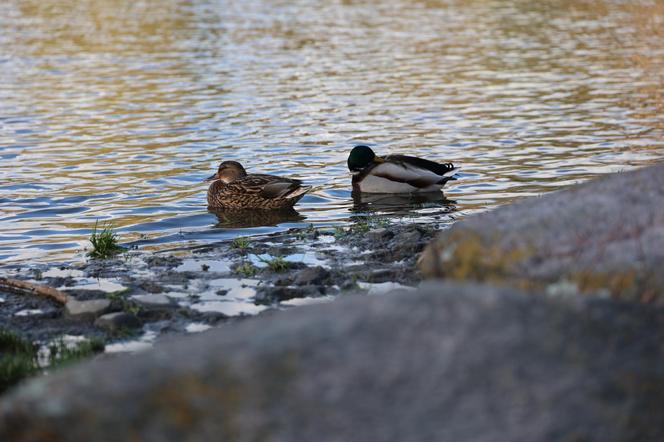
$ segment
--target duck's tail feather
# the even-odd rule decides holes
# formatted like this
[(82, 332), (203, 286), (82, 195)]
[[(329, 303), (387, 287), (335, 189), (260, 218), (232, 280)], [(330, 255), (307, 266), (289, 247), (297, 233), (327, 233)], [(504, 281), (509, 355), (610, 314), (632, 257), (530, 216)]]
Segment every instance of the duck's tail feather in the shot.
[(302, 186), (297, 188), (296, 188), (290, 192), (286, 195), (284, 197), (288, 199), (292, 199), (296, 198), (298, 200), (313, 188), (310, 186)]
[(458, 180), (460, 177), (460, 175), (456, 174), (445, 176), (438, 182), (438, 184), (443, 185), (449, 181)]

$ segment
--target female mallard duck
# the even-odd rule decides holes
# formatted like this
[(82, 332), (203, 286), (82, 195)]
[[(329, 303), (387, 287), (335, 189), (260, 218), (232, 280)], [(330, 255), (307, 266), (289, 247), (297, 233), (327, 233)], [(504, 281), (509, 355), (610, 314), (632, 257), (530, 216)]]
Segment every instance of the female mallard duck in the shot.
[(272, 175), (260, 174), (252, 174), (248, 175), (242, 165), (235, 161), (225, 161), (220, 164), (217, 172), (213, 175), (206, 179), (206, 181), (213, 181), (208, 189), (207, 198), (209, 208), (258, 209), (281, 209), (291, 207), (310, 190), (311, 186), (302, 186), (302, 181)]
[(455, 176), (446, 176), (457, 169), (451, 162), (442, 164), (416, 157), (401, 155), (391, 155), (384, 157), (377, 157), (369, 146), (360, 145), (353, 148), (347, 160), (348, 167), (352, 175), (353, 191), (367, 193), (407, 193), (440, 191), (448, 180), (456, 180)]

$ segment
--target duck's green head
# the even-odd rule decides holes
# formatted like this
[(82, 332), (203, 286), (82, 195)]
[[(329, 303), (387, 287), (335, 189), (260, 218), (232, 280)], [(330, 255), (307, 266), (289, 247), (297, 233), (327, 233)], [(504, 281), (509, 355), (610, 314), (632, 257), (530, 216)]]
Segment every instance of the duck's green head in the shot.
[(373, 162), (376, 162), (380, 160), (380, 158), (376, 156), (372, 149), (370, 147), (363, 145), (358, 145), (353, 148), (350, 153), (347, 162), (348, 167), (352, 175), (359, 173)]

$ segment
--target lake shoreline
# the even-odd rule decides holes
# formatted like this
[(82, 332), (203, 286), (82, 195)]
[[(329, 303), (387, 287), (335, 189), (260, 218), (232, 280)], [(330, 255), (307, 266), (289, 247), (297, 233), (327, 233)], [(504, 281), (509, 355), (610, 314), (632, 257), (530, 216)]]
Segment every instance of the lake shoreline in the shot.
[(309, 303), (327, 302), (348, 292), (381, 293), (400, 287), (413, 288), (422, 280), (415, 268), (417, 256), (438, 232), (439, 226), (397, 223), (386, 218), (358, 216), (350, 227), (291, 229), (285, 232), (157, 252), (132, 251), (111, 259), (87, 261), (66, 266), (26, 267), (3, 272), (4, 276), (59, 289), (68, 296), (68, 302), (73, 308), (36, 295), (1, 292), (0, 319), (7, 329), (42, 345), (65, 336), (101, 339), (111, 348), (120, 351), (142, 348), (163, 336), (201, 331), (223, 323)]

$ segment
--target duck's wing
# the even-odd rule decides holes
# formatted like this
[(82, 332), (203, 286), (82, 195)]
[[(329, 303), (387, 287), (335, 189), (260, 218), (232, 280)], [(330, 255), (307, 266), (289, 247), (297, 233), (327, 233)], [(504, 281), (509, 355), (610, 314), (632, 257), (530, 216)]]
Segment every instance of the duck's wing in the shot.
[(452, 163), (438, 163), (420, 158), (401, 155), (391, 155), (384, 158), (384, 162), (378, 163), (372, 167), (369, 174), (397, 182), (405, 183), (418, 188), (425, 188), (433, 185), (442, 184), (454, 178), (447, 175), (457, 169)]
[(302, 195), (311, 188), (307, 186), (302, 186), (301, 180), (291, 179), (272, 175), (258, 174), (253, 174), (241, 179), (228, 184), (227, 186), (234, 189), (239, 193), (243, 193), (256, 194), (267, 199), (287, 199)]
[(416, 169), (427, 170), (440, 176), (443, 176), (457, 169), (452, 163), (440, 163), (417, 157), (402, 155), (390, 155), (385, 158), (388, 162), (400, 164), (412, 169)]

